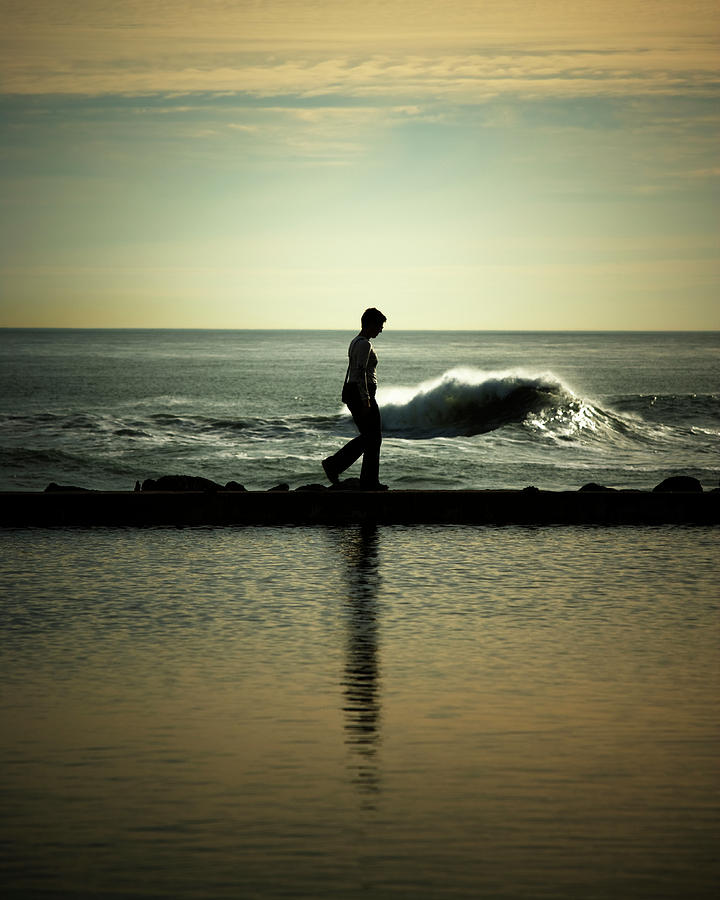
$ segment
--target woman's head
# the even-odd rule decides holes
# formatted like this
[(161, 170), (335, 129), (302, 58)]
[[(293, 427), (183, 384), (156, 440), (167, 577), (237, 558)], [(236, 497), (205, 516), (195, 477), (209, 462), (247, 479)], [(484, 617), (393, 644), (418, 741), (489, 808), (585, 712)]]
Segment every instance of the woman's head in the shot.
[(375, 308), (367, 308), (361, 316), (361, 325), (363, 330), (368, 332), (373, 331), (376, 335), (380, 333), (386, 320), (386, 316), (379, 310)]

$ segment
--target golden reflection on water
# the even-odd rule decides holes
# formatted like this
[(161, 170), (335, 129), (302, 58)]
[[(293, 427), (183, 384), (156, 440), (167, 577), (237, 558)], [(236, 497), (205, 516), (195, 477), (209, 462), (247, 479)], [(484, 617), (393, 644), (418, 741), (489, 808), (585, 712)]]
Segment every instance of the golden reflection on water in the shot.
[(0, 571), (4, 578), (0, 750), (1, 874), (14, 897), (52, 896), (214, 898), (441, 898), (679, 898), (714, 896), (720, 823), (720, 775), (717, 764), (720, 700), (716, 529), (394, 529), (357, 526), (339, 529), (235, 529), (172, 531), (27, 532), (8, 537)]
[(344, 695), (343, 711), (346, 742), (353, 754), (354, 760), (353, 782), (365, 797), (367, 806), (372, 807), (371, 799), (380, 789), (379, 767), (377, 758), (380, 744), (381, 709), (379, 651), (379, 608), (378, 604), (379, 572), (378, 527), (372, 523), (344, 530), (339, 534), (340, 549), (345, 565), (344, 572), (347, 583), (347, 599), (345, 605), (347, 624), (346, 658), (343, 681)]

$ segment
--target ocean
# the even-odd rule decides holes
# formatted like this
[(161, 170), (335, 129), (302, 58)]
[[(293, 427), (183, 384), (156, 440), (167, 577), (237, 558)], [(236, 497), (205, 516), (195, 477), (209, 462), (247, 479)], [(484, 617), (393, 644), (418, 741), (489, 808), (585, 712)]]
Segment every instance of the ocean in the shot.
[[(720, 529), (712, 527), (347, 526), (339, 527), (64, 528), (0, 529), (0, 876), (3, 898), (29, 900), (400, 900), (702, 900), (715, 897), (720, 877)], [(49, 481), (128, 491), (142, 478), (179, 473), (240, 482), (255, 490), (323, 481), (319, 461), (354, 432), (338, 401), (350, 332), (6, 331), (0, 332), (3, 489), (42, 490)], [(718, 484), (718, 335), (709, 334), (536, 334), (394, 333), (389, 328), (376, 342), (385, 430), (381, 474), (390, 487), (577, 488), (587, 481), (648, 489), (669, 474), (695, 475), (708, 490)]]
[[(223, 484), (232, 480), (258, 491), (284, 482), (293, 487), (326, 481), (319, 462), (356, 432), (339, 399), (351, 332), (4, 330), (0, 332), (0, 490), (42, 490), (50, 482), (113, 490), (131, 490), (136, 481), (168, 474), (201, 475)], [(381, 479), (392, 488), (507, 488), (576, 489), (591, 481), (613, 487), (649, 489), (670, 474), (686, 474), (698, 478), (706, 489), (717, 487), (720, 476), (720, 335), (716, 333), (558, 333), (392, 332), (391, 326), (377, 339), (379, 395), (384, 427)]]

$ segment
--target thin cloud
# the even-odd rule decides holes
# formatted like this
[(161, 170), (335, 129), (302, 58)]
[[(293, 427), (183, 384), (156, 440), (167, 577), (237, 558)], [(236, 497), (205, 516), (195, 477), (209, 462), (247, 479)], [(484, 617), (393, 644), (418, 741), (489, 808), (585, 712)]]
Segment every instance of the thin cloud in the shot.
[(289, 96), (307, 97), (344, 96), (351, 98), (376, 97), (403, 99), (414, 103), (443, 98), (459, 102), (481, 102), (491, 97), (514, 96), (522, 99), (603, 96), (683, 95), (712, 96), (720, 95), (717, 73), (699, 57), (692, 60), (665, 57), (661, 54), (593, 54), (580, 53), (559, 55), (523, 54), (510, 60), (485, 54), (465, 57), (400, 58), (374, 57), (359, 62), (345, 58), (329, 59), (314, 63), (297, 59), (270, 64), (212, 68), (132, 69), (108, 66), (101, 69), (16, 74), (5, 80), (5, 93), (29, 94), (134, 95), (164, 93), (174, 97), (187, 96), (195, 92), (242, 93), (258, 97)]
[(188, 0), (169, 0), (161, 4), (129, 0), (98, 12), (93, 0), (76, 0), (70, 8), (49, 0), (27, 4), (3, 0), (4, 35), (0, 42), (0, 81), (3, 93), (88, 95), (207, 92), (243, 92), (262, 97), (335, 95), (406, 98), (409, 103), (434, 97), (474, 102), (501, 95), (516, 95), (524, 98), (699, 93), (712, 95), (718, 91), (717, 27), (720, 23), (720, 6), (706, 0), (606, 0), (599, 4), (593, 0), (546, 0), (541, 4), (519, 0), (487, 0), (469, 5), (463, 0), (366, 0), (339, 4), (334, 0), (269, 0), (263, 3), (209, 0), (199, 7)]
[(694, 179), (709, 179), (720, 178), (720, 166), (695, 170), (684, 173), (687, 178)]
[(227, 123), (228, 130), (259, 139), (265, 156), (288, 156), (338, 165), (348, 164), (367, 150), (380, 133), (410, 119), (425, 121), (418, 107), (350, 106), (318, 106), (307, 107), (275, 106), (245, 109), (243, 114), (253, 121), (235, 121)]
[(260, 132), (260, 126), (252, 124), (235, 123), (231, 122), (226, 126), (232, 130), (253, 134)]

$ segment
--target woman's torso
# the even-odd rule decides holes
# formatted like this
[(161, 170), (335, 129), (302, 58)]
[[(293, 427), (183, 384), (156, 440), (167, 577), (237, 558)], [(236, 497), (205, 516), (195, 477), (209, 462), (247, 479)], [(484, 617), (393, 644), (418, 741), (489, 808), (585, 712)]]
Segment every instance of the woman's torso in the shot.
[(348, 381), (358, 387), (362, 393), (366, 392), (370, 396), (374, 396), (377, 388), (377, 379), (376, 372), (378, 360), (372, 344), (368, 338), (358, 334), (351, 342), (348, 350), (349, 366)]

